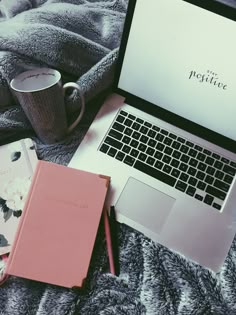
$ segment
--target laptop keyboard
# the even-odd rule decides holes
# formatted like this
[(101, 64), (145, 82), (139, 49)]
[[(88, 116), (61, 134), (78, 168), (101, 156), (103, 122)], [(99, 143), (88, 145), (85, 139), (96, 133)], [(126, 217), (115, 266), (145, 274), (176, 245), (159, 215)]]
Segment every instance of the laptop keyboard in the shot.
[(228, 159), (203, 147), (155, 125), (123, 110), (121, 110), (116, 118), (99, 148), (100, 151), (171, 186), (192, 197), (213, 207), (220, 211), (236, 172), (236, 162)]

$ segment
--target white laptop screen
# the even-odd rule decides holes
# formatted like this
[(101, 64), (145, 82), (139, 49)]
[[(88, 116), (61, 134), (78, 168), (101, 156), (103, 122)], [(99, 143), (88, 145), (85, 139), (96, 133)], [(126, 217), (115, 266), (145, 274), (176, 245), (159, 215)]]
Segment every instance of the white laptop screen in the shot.
[(192, 4), (181, 0), (138, 0), (136, 4), (117, 88), (148, 101), (189, 120), (231, 139), (236, 141), (236, 81), (235, 77), (236, 65), (236, 47), (235, 43), (236, 25), (235, 21)]

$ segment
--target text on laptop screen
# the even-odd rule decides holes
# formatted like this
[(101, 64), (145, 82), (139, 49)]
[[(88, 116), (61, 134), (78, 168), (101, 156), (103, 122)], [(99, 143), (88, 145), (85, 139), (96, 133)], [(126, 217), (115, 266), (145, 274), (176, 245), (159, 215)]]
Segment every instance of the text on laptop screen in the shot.
[(136, 5), (119, 80), (118, 87), (125, 91), (148, 101), (236, 141), (236, 125), (235, 121), (236, 113), (236, 82), (235, 78), (236, 60), (236, 47), (234, 37), (236, 33), (236, 23), (232, 20), (189, 3), (181, 0), (138, 0)]

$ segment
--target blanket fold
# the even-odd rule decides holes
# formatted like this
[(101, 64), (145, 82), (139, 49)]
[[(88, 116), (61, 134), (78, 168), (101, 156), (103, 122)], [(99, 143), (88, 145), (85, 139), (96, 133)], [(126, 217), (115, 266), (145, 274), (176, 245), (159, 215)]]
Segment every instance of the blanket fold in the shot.
[[(8, 106), (18, 105), (9, 88), (9, 84), (12, 78), (21, 72), (36, 67), (50, 67), (59, 70), (62, 74), (62, 82), (75, 81), (82, 84), (87, 101), (112, 84), (114, 69), (127, 5), (127, 1), (25, 1), (3, 1), (0, 7), (2, 13), (0, 32), (0, 108)], [(71, 106), (67, 110), (72, 111), (78, 110), (80, 105), (79, 98), (72, 96), (69, 102)]]

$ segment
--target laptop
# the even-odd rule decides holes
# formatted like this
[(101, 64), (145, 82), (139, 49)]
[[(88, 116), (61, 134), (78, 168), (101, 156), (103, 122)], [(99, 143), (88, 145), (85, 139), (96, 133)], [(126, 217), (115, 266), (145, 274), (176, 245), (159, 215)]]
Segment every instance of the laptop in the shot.
[(117, 220), (139, 231), (153, 240), (205, 267), (217, 272), (223, 264), (230, 247), (236, 231), (236, 122), (236, 83), (234, 69), (236, 69), (236, 47), (234, 40), (236, 29), (234, 5), (226, 1), (139, 0), (130, 0), (122, 38), (114, 83), (114, 93), (108, 96), (71, 160), (68, 166), (111, 176), (111, 186), (106, 205), (115, 205)]

